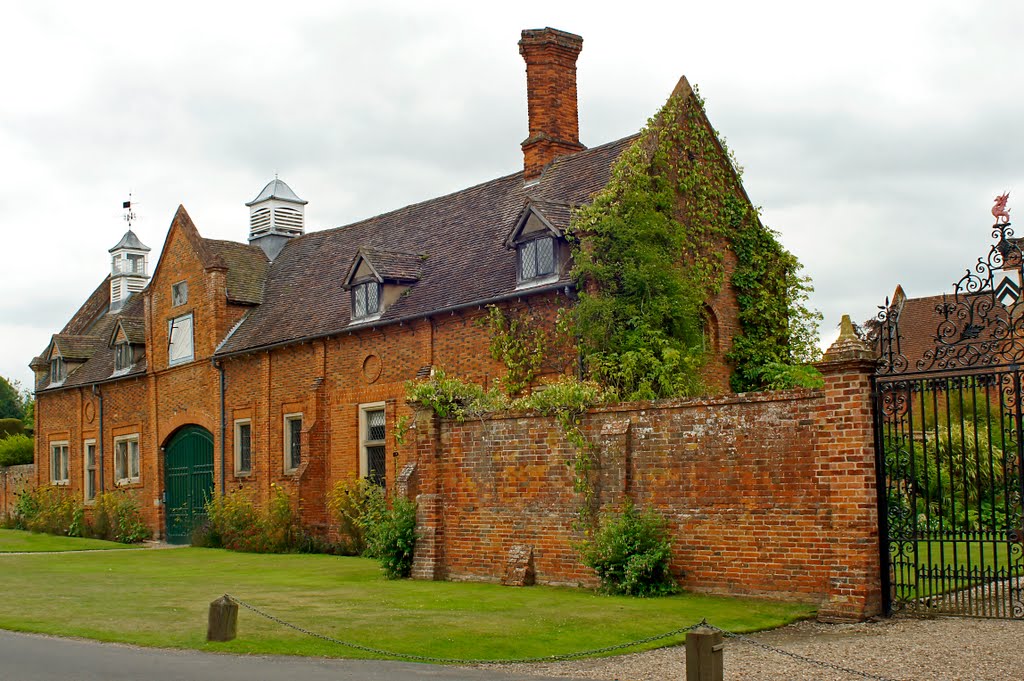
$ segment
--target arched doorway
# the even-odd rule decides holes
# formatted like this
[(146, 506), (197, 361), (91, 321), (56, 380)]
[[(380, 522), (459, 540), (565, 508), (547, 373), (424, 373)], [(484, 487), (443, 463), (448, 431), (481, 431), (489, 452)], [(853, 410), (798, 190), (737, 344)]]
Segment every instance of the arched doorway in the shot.
[(165, 473), (167, 541), (173, 544), (189, 543), (194, 529), (206, 519), (205, 504), (214, 495), (214, 478), (213, 437), (206, 429), (196, 425), (188, 425), (179, 429), (168, 442), (165, 448)]

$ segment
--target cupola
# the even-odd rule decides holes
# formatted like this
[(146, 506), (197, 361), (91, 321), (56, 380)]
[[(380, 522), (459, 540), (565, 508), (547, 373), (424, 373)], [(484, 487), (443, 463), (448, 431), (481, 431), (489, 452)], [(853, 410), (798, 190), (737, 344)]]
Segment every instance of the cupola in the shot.
[[(148, 264), (148, 254), (151, 249), (143, 244), (132, 230), (129, 222), (129, 229), (115, 246), (108, 250), (111, 254), (110, 301), (110, 308), (112, 312), (120, 309), (131, 294), (142, 291), (149, 281)], [(126, 201), (125, 210), (131, 209)]]
[(288, 240), (304, 233), (304, 207), (308, 202), (299, 198), (285, 182), (276, 177), (268, 183), (254, 200), (246, 203), (250, 210), (250, 226), (249, 243), (260, 246), (269, 260), (274, 260), (281, 251)]

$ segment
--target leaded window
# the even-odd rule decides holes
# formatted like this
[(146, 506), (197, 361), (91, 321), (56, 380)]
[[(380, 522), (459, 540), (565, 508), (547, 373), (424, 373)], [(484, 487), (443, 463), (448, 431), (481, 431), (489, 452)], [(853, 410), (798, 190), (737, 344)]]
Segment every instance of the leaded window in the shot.
[(544, 237), (524, 242), (518, 246), (519, 262), (519, 279), (523, 281), (544, 277), (555, 273), (555, 246), (553, 237)]
[(385, 441), (386, 429), (385, 411), (383, 406), (372, 405), (363, 408), (361, 441), (363, 452), (363, 467), (366, 479), (375, 484), (383, 486), (386, 480), (386, 445)]
[(369, 316), (375, 314), (379, 311), (380, 286), (378, 282), (374, 281), (360, 283), (352, 288), (352, 318), (357, 319)]

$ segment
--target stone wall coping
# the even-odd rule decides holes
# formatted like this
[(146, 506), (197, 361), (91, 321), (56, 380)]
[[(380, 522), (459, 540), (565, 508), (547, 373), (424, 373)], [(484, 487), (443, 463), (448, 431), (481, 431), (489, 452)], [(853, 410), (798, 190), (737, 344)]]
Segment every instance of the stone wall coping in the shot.
[[(788, 402), (823, 398), (825, 389), (819, 388), (806, 389), (802, 388), (789, 390), (730, 393), (720, 395), (665, 399), (661, 400), (620, 402), (593, 406), (584, 413), (591, 414), (610, 414), (628, 412), (639, 412), (651, 410), (698, 408), (702, 407), (777, 402)], [(488, 413), (464, 419), (464, 421), (480, 420), (489, 421), (551, 416), (534, 411), (505, 410)], [(455, 418), (445, 418), (440, 420), (447, 423), (456, 422)], [(413, 405), (418, 409), (431, 410)]]

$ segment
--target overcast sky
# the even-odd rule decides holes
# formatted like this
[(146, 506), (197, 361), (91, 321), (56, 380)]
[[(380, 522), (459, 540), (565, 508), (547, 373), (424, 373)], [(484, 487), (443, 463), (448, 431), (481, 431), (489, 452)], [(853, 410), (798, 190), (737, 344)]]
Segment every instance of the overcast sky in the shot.
[(799, 257), (817, 288), (811, 303), (824, 313), (823, 334), (831, 337), (842, 313), (866, 320), (900, 282), (911, 296), (941, 293), (989, 248), (992, 199), (1009, 189), (1011, 207), (1024, 214), (1024, 2), (728, 2), (600, 3), (292, 2), (63, 3), (40, 1), (5, 4), (0, 39), (4, 78), (0, 99), (0, 223), (5, 245), (0, 281), (0, 374), (32, 384), (28, 364), (109, 271), (108, 251), (125, 231), (120, 203), (133, 193), (139, 237), (153, 249), (152, 268), (178, 203), (185, 205), (203, 236), (244, 241), (248, 232), (245, 206), (276, 173), (307, 201), (307, 230), (334, 227), (520, 170), (527, 127), (524, 65), (516, 47), (522, 29), (549, 26), (580, 34), (585, 40), (578, 66), (581, 141), (591, 147), (636, 132), (661, 105), (684, 73), (706, 96), (709, 116), (745, 168), (744, 186), (784, 245)]

